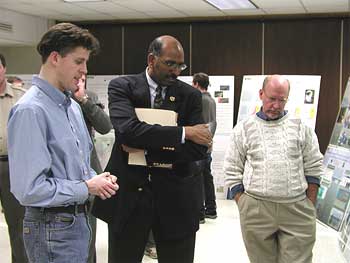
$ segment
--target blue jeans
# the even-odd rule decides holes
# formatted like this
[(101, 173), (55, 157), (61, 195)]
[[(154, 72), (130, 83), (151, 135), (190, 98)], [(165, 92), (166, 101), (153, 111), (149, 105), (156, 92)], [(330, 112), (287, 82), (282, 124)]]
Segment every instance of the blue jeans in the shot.
[(25, 248), (30, 262), (35, 263), (65, 263), (69, 262), (80, 263), (86, 263), (87, 261), (91, 235), (91, 231), (88, 219), (85, 213), (81, 213), (75, 214), (67, 213), (47, 212), (39, 208), (26, 207), (26, 210), (23, 222), (23, 233)]

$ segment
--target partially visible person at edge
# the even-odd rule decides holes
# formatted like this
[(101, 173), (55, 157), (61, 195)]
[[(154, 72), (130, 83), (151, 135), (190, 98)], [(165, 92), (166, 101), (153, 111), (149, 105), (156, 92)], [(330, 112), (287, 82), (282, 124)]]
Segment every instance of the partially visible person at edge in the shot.
[[(212, 144), (207, 153), (207, 158), (199, 162), (203, 189), (202, 194), (202, 198), (200, 214), (200, 223), (205, 223), (205, 218), (213, 219), (217, 219), (215, 188), (213, 180), (213, 176), (211, 172), (212, 152), (213, 146)], [(209, 124), (209, 129), (213, 137), (214, 137), (217, 125), (216, 116), (216, 104), (214, 99), (213, 99), (208, 91), (209, 81), (209, 76), (204, 73), (197, 73), (193, 75), (192, 86), (201, 91), (202, 95), (202, 116), (205, 123)]]
[(109, 198), (116, 193), (118, 187), (115, 176), (107, 172), (98, 175), (90, 166), (90, 155), (92, 148), (92, 143), (78, 103), (71, 99), (71, 93), (77, 92), (79, 79), (87, 73), (87, 62), (91, 53), (97, 51), (99, 44), (97, 40), (89, 31), (68, 23), (61, 23), (53, 26), (45, 33), (38, 44), (37, 49), (42, 59), (42, 64), (39, 75), (33, 77), (32, 86), (11, 110), (8, 123), (8, 135), (11, 191), (25, 208), (25, 214), (23, 222), (24, 242), (29, 262), (64, 262), (87, 263), (91, 234), (91, 229), (88, 218), (88, 195), (96, 195), (103, 199)]
[[(86, 125), (93, 143), (93, 147), (90, 160), (91, 164), (91, 168), (97, 173), (101, 173), (103, 172), (96, 150), (94, 143), (94, 136), (95, 130), (101, 134), (106, 134), (112, 129), (112, 125), (109, 117), (104, 110), (103, 104), (99, 100), (97, 94), (90, 90), (86, 89), (86, 75), (84, 74), (79, 80), (78, 87), (80, 88), (75, 92), (73, 94), (73, 98), (81, 107)], [(96, 219), (91, 213), (89, 208), (89, 222), (92, 229), (92, 237), (89, 252), (88, 263), (95, 263), (97, 259), (96, 258), (96, 250), (95, 246), (96, 238), (96, 227), (97, 229)], [(90, 194), (89, 202), (91, 206), (93, 204), (94, 196)]]
[(7, 82), (9, 82), (13, 86), (17, 87), (24, 88), (24, 83), (22, 79), (16, 76), (11, 76), (7, 77)]
[(7, 223), (11, 250), (12, 263), (24, 263), (28, 262), (24, 246), (23, 237), (23, 225), (24, 209), (10, 191), (9, 165), (8, 160), (7, 131), (7, 122), (10, 110), (13, 106), (25, 92), (25, 91), (22, 87), (9, 83), (5, 76), (6, 72), (6, 61), (4, 55), (0, 54), (0, 197), (2, 209), (4, 213), (6, 222)]
[[(119, 176), (120, 190), (112, 199), (102, 201), (96, 197), (93, 211), (94, 215), (108, 223), (109, 233), (109, 263), (116, 262), (130, 263), (141, 262), (150, 230), (152, 230), (156, 245), (158, 262), (175, 263), (193, 263), (196, 232), (199, 227), (199, 180), (195, 170), (195, 161), (205, 158), (208, 145), (213, 141), (207, 126), (202, 121), (202, 105), (200, 92), (189, 85), (177, 79), (181, 71), (185, 69), (183, 48), (179, 41), (171, 36), (160, 36), (151, 42), (148, 51), (147, 59), (148, 67), (141, 74), (119, 77), (112, 80), (108, 85), (109, 107), (110, 116), (115, 132), (116, 138), (107, 169)], [(177, 127), (171, 126), (150, 125), (139, 120), (135, 112), (135, 108), (154, 108), (174, 111), (178, 114)], [(145, 150), (147, 166), (128, 165), (128, 152), (134, 152), (133, 148)]]
[(312, 250), (315, 242), (316, 220), (316, 211), (314, 206), (320, 181), (320, 177), (323, 173), (322, 159), (317, 138), (313, 129), (302, 123), (300, 119), (293, 119), (284, 109), (288, 99), (290, 88), (289, 82), (285, 77), (278, 75), (272, 75), (265, 78), (263, 86), (259, 91), (259, 96), (262, 102), (262, 107), (256, 115), (251, 116), (237, 124), (233, 130), (229, 146), (225, 156), (224, 167), (226, 175), (226, 182), (231, 189), (230, 194), (236, 201), (239, 209), (242, 234), (249, 258), (251, 263), (276, 263), (295, 262), (312, 263)]

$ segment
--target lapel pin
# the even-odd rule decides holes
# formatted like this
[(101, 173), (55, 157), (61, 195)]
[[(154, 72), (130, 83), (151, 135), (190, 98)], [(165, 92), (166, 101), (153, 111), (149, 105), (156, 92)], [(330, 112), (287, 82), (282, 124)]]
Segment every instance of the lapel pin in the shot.
[(170, 96), (169, 98), (171, 102), (174, 102), (175, 101), (175, 97), (174, 96)]

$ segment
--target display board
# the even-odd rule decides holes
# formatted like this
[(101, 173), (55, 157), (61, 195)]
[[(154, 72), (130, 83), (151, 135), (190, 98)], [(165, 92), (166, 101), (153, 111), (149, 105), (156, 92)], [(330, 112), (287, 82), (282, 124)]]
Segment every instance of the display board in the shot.
[[(229, 76), (209, 76), (210, 86), (208, 87), (208, 91), (214, 99), (216, 104), (217, 129), (213, 140), (212, 165), (212, 171), (216, 193), (216, 197), (219, 199), (226, 199), (227, 190), (224, 184), (225, 175), (223, 171), (223, 165), (224, 157), (233, 125), (234, 103), (234, 75)], [(192, 76), (178, 76), (179, 79), (191, 85), (192, 85)]]
[[(319, 95), (320, 84), (321, 76), (309, 75), (284, 75), (289, 80), (291, 88), (287, 103), (285, 108), (293, 117), (302, 119), (304, 123), (310, 127), (315, 128)], [(254, 114), (259, 111), (262, 104), (259, 95), (259, 91), (262, 87), (266, 75), (245, 75), (243, 79), (241, 95), (238, 114), (238, 121), (245, 119), (248, 116)]]
[(350, 261), (350, 209), (349, 205), (350, 193), (350, 80), (349, 78), (343, 98), (340, 110), (336, 120), (329, 144), (324, 157), (324, 163), (325, 173), (321, 180), (321, 185), (318, 193), (318, 197), (316, 205), (318, 219), (339, 232), (339, 244), (344, 256), (349, 263)]

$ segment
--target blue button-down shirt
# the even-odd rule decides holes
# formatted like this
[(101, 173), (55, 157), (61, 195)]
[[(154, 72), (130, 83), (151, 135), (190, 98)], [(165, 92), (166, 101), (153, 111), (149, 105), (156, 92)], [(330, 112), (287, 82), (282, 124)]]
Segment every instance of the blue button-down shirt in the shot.
[(90, 153), (92, 149), (92, 143), (83, 118), (79, 105), (66, 94), (51, 85), (46, 81), (36, 76), (32, 79), (32, 86), (11, 110), (8, 123), (8, 146), (10, 173), (11, 191), (23, 206), (53, 207), (84, 203), (88, 197), (88, 188), (83, 180), (89, 179), (96, 174), (90, 167)]

